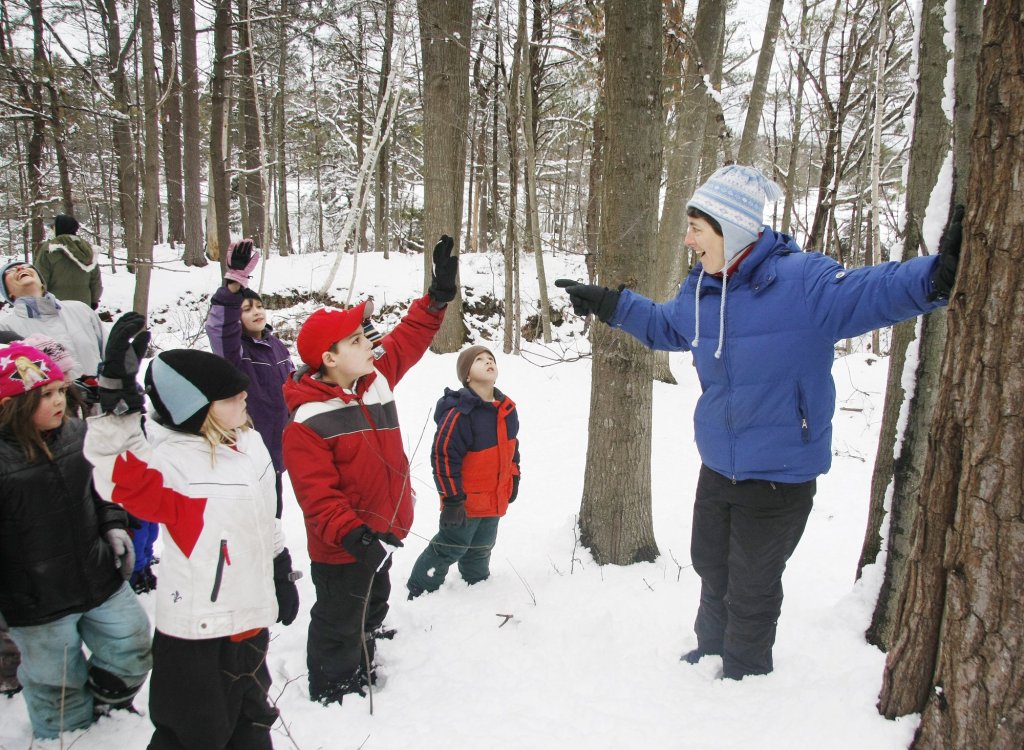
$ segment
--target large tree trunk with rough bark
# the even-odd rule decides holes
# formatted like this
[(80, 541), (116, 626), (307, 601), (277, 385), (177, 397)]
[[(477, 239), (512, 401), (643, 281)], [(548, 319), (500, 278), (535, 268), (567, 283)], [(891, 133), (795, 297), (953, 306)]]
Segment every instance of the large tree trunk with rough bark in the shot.
[[(929, 361), (931, 380), (919, 382), (923, 372), (907, 373), (921, 389), (914, 388), (910, 404), (903, 386), (909, 351), (920, 352), (916, 335), (917, 319), (900, 323), (893, 328), (885, 403), (879, 441), (872, 478), (869, 521), (858, 566), (858, 577), (864, 566), (874, 562), (882, 548), (882, 529), (887, 510), (889, 517), (886, 570), (868, 637), (869, 641), (886, 649), (891, 642), (892, 593), (900, 587), (907, 553), (906, 545), (916, 508), (915, 502), (920, 484), (920, 468), (909, 445), (904, 444), (904, 434), (898, 434), (899, 416), (907, 408), (911, 421), (926, 428), (930, 422), (935, 392), (933, 385), (938, 363)], [(918, 75), (913, 135), (909, 160), (903, 251), (903, 260), (919, 256), (922, 250), (924, 217), (944, 160), (950, 152), (950, 123), (941, 106), (949, 54), (943, 40), (943, 0), (924, 0), (921, 8), (918, 61)], [(897, 488), (894, 476), (898, 444), (903, 479)], [(924, 321), (931, 330), (944, 316), (944, 311), (938, 311)], [(936, 334), (940, 356), (945, 332)], [(911, 355), (911, 367), (926, 360)]]
[[(432, 262), (430, 250), (442, 233), (454, 237), (456, 252), (460, 244), (466, 160), (466, 145), (469, 103), (469, 51), (473, 0), (417, 0), (422, 56), (424, 91), (423, 111), (424, 243), (425, 287), (429, 284)], [(467, 334), (462, 317), (462, 296), (458, 293), (449, 305), (443, 325), (432, 344), (432, 349), (439, 353), (459, 351)]]
[(156, 232), (160, 200), (159, 187), (159, 154), (160, 150), (159, 135), (159, 109), (155, 60), (155, 36), (151, 3), (144, 2), (139, 5), (139, 23), (142, 41), (143, 102), (142, 118), (144, 142), (143, 149), (144, 160), (142, 225), (137, 260), (136, 283), (133, 300), (133, 311), (147, 317), (153, 256), (153, 248)]
[[(606, 0), (606, 68), (607, 136), (598, 284), (624, 283), (649, 297), (654, 293), (652, 269), (657, 241), (658, 195), (662, 166), (662, 0)], [(599, 323), (593, 327), (592, 383), (586, 470), (579, 522), (581, 542), (590, 549), (597, 563), (623, 565), (656, 559), (658, 551), (653, 532), (651, 502), (652, 353), (627, 335)]]
[(923, 711), (916, 748), (980, 748), (1004, 750), (1019, 748), (1024, 732), (1024, 650), (1024, 612), (1020, 573), (1024, 568), (1024, 447), (1019, 414), (1024, 398), (1024, 194), (1018, 174), (1024, 161), (1024, 82), (1019, 51), (1024, 47), (1024, 21), (1018, 0), (989, 0), (984, 9), (984, 29), (978, 68), (978, 101), (971, 147), (962, 261), (948, 316), (948, 337), (922, 494), (925, 506), (917, 522), (897, 638), (887, 660), (879, 709), (887, 716)]
[(210, 177), (208, 211), (208, 242), (207, 253), (212, 260), (222, 260), (226, 255), (230, 240), (230, 181), (228, 175), (227, 125), (229, 92), (229, 78), (231, 74), (231, 0), (215, 0), (213, 76), (211, 82), (210, 153)]

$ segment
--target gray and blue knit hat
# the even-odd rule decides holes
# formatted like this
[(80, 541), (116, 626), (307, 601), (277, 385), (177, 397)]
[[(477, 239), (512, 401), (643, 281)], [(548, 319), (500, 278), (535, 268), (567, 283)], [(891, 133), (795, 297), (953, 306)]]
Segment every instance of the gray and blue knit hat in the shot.
[(774, 202), (782, 196), (782, 188), (753, 167), (737, 165), (727, 165), (719, 169), (702, 185), (697, 189), (687, 205), (712, 216), (721, 225), (724, 242), (724, 253), (726, 269), (736, 256), (755, 241), (760, 234), (766, 200)]
[(160, 353), (152, 361), (144, 377), (148, 393), (158, 416), (158, 422), (171, 429), (198, 435), (212, 402), (232, 397), (247, 389), (250, 381), (248, 377), (223, 358), (209, 352), (196, 350), (176, 349)]

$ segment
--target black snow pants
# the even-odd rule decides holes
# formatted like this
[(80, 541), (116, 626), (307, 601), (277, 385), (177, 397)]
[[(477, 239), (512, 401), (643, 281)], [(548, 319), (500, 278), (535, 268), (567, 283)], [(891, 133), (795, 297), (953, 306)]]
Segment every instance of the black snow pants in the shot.
[(720, 654), (723, 658), (723, 677), (734, 679), (771, 672), (773, 668), (772, 651), (783, 598), (782, 574), (803, 533), (816, 489), (816, 480), (795, 484), (756, 480), (734, 481), (702, 465), (697, 488), (691, 539), (691, 559), (702, 583), (700, 603), (695, 625), (699, 651), (704, 654)]

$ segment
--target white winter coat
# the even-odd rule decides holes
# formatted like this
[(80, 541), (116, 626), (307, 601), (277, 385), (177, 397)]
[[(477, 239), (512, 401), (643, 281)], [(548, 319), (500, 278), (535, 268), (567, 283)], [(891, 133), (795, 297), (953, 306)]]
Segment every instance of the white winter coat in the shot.
[(283, 548), (283, 538), (276, 512), (275, 471), (268, 451), (256, 430), (242, 432), (236, 449), (218, 446), (213, 467), (208, 444), (202, 437), (171, 431), (150, 421), (146, 426), (149, 439), (142, 432), (140, 414), (121, 416), (107, 415), (89, 418), (84, 452), (95, 468), (94, 481), (100, 496), (123, 505), (132, 515), (162, 524), (164, 544), (157, 590), (156, 628), (167, 635), (191, 640), (226, 636), (272, 625), (278, 619), (272, 560)]
[(81, 370), (70, 372), (71, 377), (76, 378), (82, 375), (95, 375), (102, 357), (105, 340), (105, 333), (97, 313), (86, 304), (74, 300), (60, 301), (48, 293), (40, 297), (18, 297), (11, 306), (0, 315), (0, 330), (12, 331), (24, 338), (37, 333), (45, 335), (64, 345), (79, 364)]

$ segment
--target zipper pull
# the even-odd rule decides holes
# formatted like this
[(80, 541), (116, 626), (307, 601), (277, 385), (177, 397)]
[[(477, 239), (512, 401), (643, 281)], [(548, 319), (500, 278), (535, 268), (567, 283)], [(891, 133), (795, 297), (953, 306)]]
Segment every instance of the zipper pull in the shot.
[(222, 552), (226, 564), (230, 566), (231, 564), (230, 556), (228, 551), (228, 547), (227, 540), (221, 540), (221, 544)]

